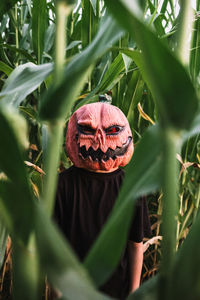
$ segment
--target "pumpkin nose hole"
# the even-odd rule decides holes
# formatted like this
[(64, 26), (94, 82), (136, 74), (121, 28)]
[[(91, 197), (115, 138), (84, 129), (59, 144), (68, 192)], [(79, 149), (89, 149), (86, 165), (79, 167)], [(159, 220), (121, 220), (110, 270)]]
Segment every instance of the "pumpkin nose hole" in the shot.
[(105, 144), (105, 138), (104, 134), (101, 129), (98, 129), (97, 134), (97, 139), (100, 145)]

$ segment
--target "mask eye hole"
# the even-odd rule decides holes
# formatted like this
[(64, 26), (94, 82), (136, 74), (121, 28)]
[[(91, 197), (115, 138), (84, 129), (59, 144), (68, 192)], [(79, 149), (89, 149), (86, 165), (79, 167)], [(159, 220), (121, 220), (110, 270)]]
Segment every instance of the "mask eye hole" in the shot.
[(109, 135), (117, 135), (121, 130), (122, 132), (123, 127), (118, 125), (113, 125), (115, 126), (111, 126), (105, 129), (106, 134)]
[(91, 127), (87, 125), (82, 125), (78, 124), (78, 129), (79, 133), (87, 135), (93, 135), (95, 133), (95, 129), (94, 129)]

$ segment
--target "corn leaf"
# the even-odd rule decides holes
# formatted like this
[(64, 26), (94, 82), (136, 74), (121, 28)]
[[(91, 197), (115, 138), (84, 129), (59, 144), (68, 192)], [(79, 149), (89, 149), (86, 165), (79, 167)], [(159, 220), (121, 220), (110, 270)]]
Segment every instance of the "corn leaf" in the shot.
[(12, 45), (6, 44), (8, 43), (4, 43), (1, 45), (3, 49), (4, 48), (9, 49), (12, 53), (13, 51), (14, 55), (20, 54), (21, 56), (26, 58), (27, 59), (29, 60), (27, 61), (34, 63), (36, 62), (34, 58), (25, 50), (21, 48), (18, 48)]
[(7, 241), (8, 237), (8, 233), (7, 229), (2, 221), (2, 217), (0, 220), (0, 254), (1, 252), (0, 261), (0, 267), (1, 269), (3, 264), (4, 258), (4, 257), (6, 249)]
[(64, 298), (71, 300), (75, 299), (80, 300), (84, 299), (105, 300), (110, 298), (99, 293), (95, 289), (85, 269), (81, 265), (68, 244), (61, 235), (44, 212), (41, 206), (37, 205), (36, 208), (36, 217), (35, 221), (36, 238), (41, 260), (41, 264), (50, 281), (57, 288), (58, 288)]
[(158, 276), (154, 276), (154, 277), (143, 283), (134, 293), (129, 295), (127, 299), (128, 300), (157, 300), (157, 296), (158, 286), (159, 277)]
[(136, 41), (142, 50), (143, 66), (145, 74), (145, 78), (147, 78), (149, 86), (159, 108), (161, 121), (165, 126), (172, 126), (178, 129), (188, 128), (192, 122), (198, 106), (198, 101), (195, 90), (190, 79), (189, 75), (185, 69), (174, 55), (151, 30), (145, 23), (144, 23), (136, 3), (129, 0), (123, 1), (105, 0), (106, 4), (117, 20), (130, 34)]
[[(27, 244), (30, 237), (30, 233), (35, 229), (41, 261), (41, 265), (48, 274), (54, 284), (59, 287), (67, 299), (110, 299), (99, 294), (92, 286), (92, 284), (86, 272), (74, 255), (72, 250), (64, 241), (56, 231), (45, 213), (41, 211), (36, 204), (30, 191), (23, 159), (23, 152), (21, 137), (20, 135), (24, 129), (20, 125), (20, 119), (16, 117), (17, 122), (13, 123), (9, 118), (9, 113), (6, 109), (1, 107), (0, 114), (0, 133), (2, 141), (2, 145), (0, 148), (0, 168), (8, 175), (11, 180), (4, 181), (0, 181), (0, 204), (1, 216), (5, 224), (14, 240), (14, 272), (15, 276), (14, 287), (14, 294), (17, 299), (35, 299), (37, 282), (37, 263), (34, 257), (35, 252), (30, 255)], [(23, 268), (18, 268), (22, 261), (24, 262)], [(13, 120), (16, 114), (12, 111)], [(23, 284), (28, 288), (22, 289)], [(28, 298), (28, 292), (32, 295)]]
[[(107, 280), (114, 270), (120, 258), (120, 256), (127, 240), (127, 235), (134, 209), (134, 205), (137, 201), (138, 197), (154, 191), (160, 187), (160, 159), (159, 157), (161, 149), (159, 134), (159, 129), (156, 127), (152, 127), (144, 136), (140, 143), (137, 147), (133, 156), (133, 157), (126, 170), (126, 176), (117, 201), (107, 222), (86, 258), (84, 263), (92, 277), (97, 285), (101, 285)], [(146, 151), (148, 151), (148, 155), (146, 155)]]
[(187, 140), (189, 138), (194, 136), (195, 135), (200, 134), (200, 109), (197, 114), (192, 122), (192, 123), (188, 131), (185, 131), (183, 137), (183, 141)]
[(13, 70), (11, 67), (2, 61), (0, 61), (0, 71), (4, 72), (8, 77)]
[(70, 111), (71, 106), (73, 102), (80, 92), (81, 89), (96, 60), (105, 53), (114, 42), (117, 41), (122, 34), (122, 32), (116, 24), (112, 19), (106, 17), (101, 24), (100, 28), (96, 36), (91, 44), (80, 54), (74, 57), (74, 58), (67, 66), (65, 70), (64, 78), (60, 85), (56, 88), (51, 88), (41, 102), (40, 113), (40, 117), (42, 120), (59, 119), (64, 119), (66, 116), (66, 112)]
[(39, 65), (42, 61), (42, 57), (44, 46), (45, 37), (46, 25), (46, 0), (33, 0), (32, 19), (32, 28), (33, 44), (34, 50), (38, 60)]
[(16, 4), (18, 0), (8, 0), (6, 1), (0, 1), (0, 18), (2, 18), (3, 14), (4, 14), (10, 10), (8, 9), (10, 9)]
[(113, 88), (113, 86), (117, 84), (123, 76), (124, 74), (123, 72), (125, 68), (125, 64), (123, 59), (122, 54), (119, 54), (105, 72), (97, 85), (85, 98), (76, 105), (76, 109), (77, 109), (84, 104), (85, 104), (91, 101), (92, 97), (94, 97), (94, 95), (99, 93), (101, 92), (103, 93)]
[(44, 64), (38, 66), (30, 62), (23, 65), (17, 66), (11, 74), (6, 81), (0, 94), (0, 97), (4, 97), (0, 101), (0, 103), (9, 104), (17, 108), (24, 99), (37, 88), (38, 88), (47, 76), (51, 73), (53, 66), (52, 64)]
[(121, 52), (114, 60), (113, 62), (108, 69), (105, 74), (96, 92), (102, 91), (109, 90), (113, 83), (114, 80), (118, 78), (121, 72), (125, 70), (125, 64)]
[(200, 270), (198, 266), (200, 265), (200, 255), (199, 257), (200, 247), (199, 233), (200, 227), (200, 214), (192, 226), (188, 235), (177, 255), (176, 261), (174, 265), (173, 271), (170, 277), (170, 299), (175, 300), (183, 299), (187, 299), (196, 300), (200, 298), (200, 288), (199, 290), (200, 282)]
[[(40, 299), (40, 284), (39, 280), (44, 279), (39, 271), (38, 266), (38, 260), (34, 245), (34, 239), (31, 238), (30, 242), (26, 247), (21, 243), (20, 236), (15, 236), (12, 240), (13, 247), (12, 248), (12, 254), (13, 276), (13, 299), (28, 300), (26, 299), (33, 300)], [(22, 266), (23, 263), (23, 268)]]

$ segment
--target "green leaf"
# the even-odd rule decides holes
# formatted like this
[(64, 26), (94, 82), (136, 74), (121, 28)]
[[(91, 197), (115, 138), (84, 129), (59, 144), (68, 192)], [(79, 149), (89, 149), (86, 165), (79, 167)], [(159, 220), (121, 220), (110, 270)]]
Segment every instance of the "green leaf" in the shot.
[(1, 216), (0, 223), (0, 254), (1, 252), (0, 261), (0, 267), (1, 269), (4, 261), (4, 257), (6, 249), (8, 236), (8, 232), (3, 222), (2, 223), (2, 218)]
[(158, 36), (162, 37), (163, 36), (165, 35), (165, 31), (162, 24), (162, 21), (165, 20), (165, 16), (161, 14), (160, 14), (156, 16), (154, 20), (154, 25), (158, 34)]
[(39, 272), (38, 263), (38, 259), (34, 242), (33, 235), (31, 236), (29, 246), (24, 246), (21, 242), (18, 234), (17, 238), (12, 238), (12, 262), (13, 284), (12, 293), (13, 299), (28, 300), (26, 299), (32, 300), (41, 299), (41, 294), (40, 296), (41, 290), (41, 282), (38, 280), (42, 278), (44, 283), (44, 276)]
[(122, 55), (124, 62), (126, 74), (127, 76), (128, 70), (129, 68), (131, 63), (131, 59), (129, 57), (122, 53)]
[(103, 72), (103, 75), (96, 87), (81, 101), (76, 105), (76, 109), (77, 109), (84, 104), (85, 104), (92, 101), (95, 102), (98, 100), (95, 98), (93, 98), (95, 94), (107, 92), (107, 91), (112, 89), (120, 80), (124, 75), (123, 70), (124, 72), (125, 67), (124, 58), (123, 60), (122, 54), (119, 54), (114, 60), (109, 67), (105, 73), (105, 75)]
[(0, 1), (0, 18), (2, 18), (3, 14), (4, 14), (10, 10), (18, 1), (19, 0), (7, 0), (5, 1)]
[(50, 24), (47, 30), (46, 31), (45, 35), (44, 48), (44, 52), (48, 53), (51, 49), (54, 44), (55, 40), (55, 30), (56, 32), (55, 24)]
[(153, 14), (155, 10), (155, 8), (151, 1), (152, 0), (148, 0), (148, 4), (151, 14)]
[(45, 39), (46, 23), (46, 15), (47, 17), (46, 10), (46, 0), (33, 0), (32, 19), (32, 28), (33, 46), (39, 65), (42, 61), (42, 57), (44, 46)]
[(194, 136), (195, 135), (200, 134), (200, 108), (191, 125), (191, 126), (188, 131), (184, 132), (183, 139), (183, 141), (187, 140), (189, 138)]
[(23, 106), (19, 106), (19, 110), (23, 113), (24, 113), (25, 116), (27, 116), (33, 120), (37, 120), (37, 112), (30, 106), (25, 106), (27, 107)]
[(121, 72), (125, 70), (125, 65), (124, 60), (121, 53), (120, 53), (114, 60), (106, 72), (96, 92), (108, 90), (110, 89), (110, 87), (115, 79), (117, 79)]
[(8, 77), (13, 70), (11, 67), (2, 61), (0, 61), (0, 71), (4, 72)]
[(0, 97), (4, 96), (0, 101), (0, 103), (9, 104), (17, 108), (24, 99), (37, 88), (38, 88), (44, 80), (52, 71), (53, 65), (51, 64), (45, 64), (37, 66), (30, 62), (23, 65), (18, 66), (11, 74), (6, 81), (0, 94)]
[(117, 20), (130, 34), (136, 41), (142, 50), (144, 72), (150, 88), (159, 109), (161, 122), (165, 126), (172, 126), (178, 129), (183, 129), (189, 127), (193, 119), (197, 109), (198, 101), (195, 90), (193, 86), (188, 73), (182, 65), (174, 55), (151, 30), (144, 22), (142, 16), (136, 3), (132, 1), (123, 1), (105, 0), (106, 4)]
[(90, 0), (91, 4), (93, 8), (94, 13), (96, 16), (96, 11), (97, 1), (99, 0)]
[(135, 71), (135, 74), (133, 74), (134, 78), (132, 79), (136, 79), (135, 85), (133, 85), (134, 88), (132, 97), (131, 101), (129, 105), (129, 109), (128, 111), (127, 118), (131, 126), (134, 124), (134, 109), (141, 100), (142, 99), (144, 84), (143, 78), (142, 80), (140, 73), (139, 76)]
[(15, 234), (20, 235), (23, 240), (26, 241), (30, 232), (32, 225), (32, 208), (33, 202), (32, 196), (27, 178), (27, 175), (24, 163), (23, 147), (28, 145), (27, 142), (27, 130), (25, 120), (13, 110), (4, 107), (0, 107), (0, 134), (1, 138), (0, 157), (0, 169), (8, 176), (11, 181), (6, 182), (0, 181), (1, 212), (4, 212), (3, 216), (5, 223)]
[(32, 195), (28, 186), (28, 184), (24, 185), (18, 185), (11, 182), (4, 182), (0, 181), (0, 202), (1, 216), (5, 225), (9, 231), (10, 235), (16, 237), (22, 241), (26, 244), (28, 241), (29, 236), (33, 228), (33, 202)]
[(73, 41), (67, 46), (66, 50), (70, 50), (77, 46), (81, 44), (81, 41)]
[(80, 300), (84, 299), (105, 300), (110, 298), (99, 293), (95, 289), (86, 271), (78, 261), (78, 260), (71, 249), (70, 245), (64, 239), (50, 220), (47, 216), (47, 214), (43, 211), (42, 206), (36, 205), (36, 216), (35, 225), (37, 245), (39, 250), (41, 266), (47, 274), (48, 278), (53, 285), (54, 286), (59, 289), (63, 296), (71, 300), (75, 299)]
[(134, 293), (129, 295), (127, 299), (128, 300), (157, 300), (158, 286), (159, 279), (157, 275), (150, 279), (149, 279), (140, 286)]
[(17, 183), (25, 184), (26, 173), (24, 163), (24, 158), (22, 152), (24, 147), (28, 147), (27, 132), (27, 128), (25, 120), (14, 110), (10, 108), (6, 108), (1, 106), (0, 109), (0, 134), (1, 138), (0, 157), (0, 167), (3, 172), (5, 172), (8, 177), (12, 180)]
[(15, 53), (15, 56), (17, 52), (18, 53), (22, 55), (24, 57), (30, 62), (31, 62), (35, 63), (35, 59), (24, 49), (15, 47), (15, 46), (4, 43), (0, 45), (1, 46), (3, 47), (1, 48), (6, 48)]
[(149, 84), (148, 77), (146, 75), (145, 69), (145, 65), (141, 51), (128, 49), (129, 48), (121, 48), (121, 52), (125, 54), (133, 60), (139, 68), (142, 75), (142, 76), (149, 87), (150, 87), (150, 82)]
[(128, 229), (132, 218), (135, 203), (140, 196), (157, 190), (160, 186), (160, 155), (161, 149), (159, 128), (153, 126), (146, 133), (135, 150), (133, 157), (126, 170), (126, 176), (117, 201), (108, 220), (86, 258), (84, 263), (96, 284), (97, 285), (103, 284), (110, 276), (116, 267), (127, 240)]
[(176, 261), (174, 265), (173, 271), (170, 277), (170, 287), (171, 285), (170, 294), (170, 299), (174, 300), (177, 299), (187, 299), (196, 300), (200, 298), (200, 288), (199, 290), (200, 282), (200, 270), (198, 266), (200, 265), (200, 255), (199, 257), (200, 249), (200, 241), (199, 237), (200, 225), (200, 214), (192, 226), (188, 235), (186, 239), (177, 254)]
[(59, 119), (63, 119), (66, 117), (66, 113), (70, 111), (71, 106), (73, 102), (79, 94), (82, 87), (96, 60), (105, 53), (114, 42), (117, 41), (122, 34), (115, 22), (110, 18), (104, 19), (96, 36), (91, 44), (80, 54), (75, 56), (72, 60), (67, 66), (65, 70), (64, 78), (60, 85), (56, 88), (52, 87), (41, 102), (40, 113), (40, 117), (42, 120)]
[(190, 58), (190, 72), (193, 79), (193, 82), (199, 87), (198, 81), (198, 77), (200, 70), (200, 56), (199, 52), (200, 42), (200, 18), (198, 17), (194, 24), (193, 35), (192, 46)]

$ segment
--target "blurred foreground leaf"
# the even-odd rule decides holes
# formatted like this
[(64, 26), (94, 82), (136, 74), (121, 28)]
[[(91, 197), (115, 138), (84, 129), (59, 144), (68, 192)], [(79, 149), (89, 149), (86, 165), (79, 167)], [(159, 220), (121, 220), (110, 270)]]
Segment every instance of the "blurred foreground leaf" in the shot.
[[(96, 291), (93, 286), (86, 271), (81, 265), (68, 244), (64, 240), (52, 224), (46, 213), (44, 213), (40, 205), (36, 203), (30, 190), (28, 179), (23, 159), (23, 148), (21, 144), (20, 135), (25, 132), (25, 127), (20, 127), (24, 120), (20, 117), (16, 111), (12, 110), (12, 119), (20, 121), (17, 123), (10, 122), (10, 111), (0, 106), (0, 133), (2, 141), (2, 147), (0, 147), (0, 168), (8, 175), (9, 179), (4, 181), (0, 180), (0, 206), (1, 216), (12, 237), (14, 244), (14, 272), (15, 276), (14, 285), (14, 294), (17, 299), (38, 299), (33, 296), (38, 294), (38, 276), (39, 272), (38, 267), (37, 255), (39, 255), (42, 268), (48, 275), (50, 279), (60, 290), (67, 299), (109, 299)], [(34, 244), (30, 243), (31, 234), (35, 231), (38, 250), (37, 254)], [(32, 295), (28, 296), (29, 292)], [(24, 264), (22, 268), (22, 261)]]
[(200, 134), (200, 110), (199, 110), (192, 122), (192, 123), (188, 131), (185, 132), (183, 136), (183, 140), (185, 140), (197, 134)]
[(80, 300), (84, 299), (105, 300), (110, 298), (99, 293), (94, 289), (92, 282), (89, 277), (86, 270), (81, 265), (71, 249), (70, 245), (67, 243), (52, 223), (49, 218), (40, 205), (36, 205), (35, 224), (36, 236), (38, 251), (40, 254), (40, 262), (43, 269), (47, 274), (48, 278), (53, 285), (58, 288), (64, 298), (63, 299)]
[(198, 105), (198, 101), (195, 90), (190, 79), (189, 75), (186, 70), (174, 55), (144, 22), (136, 2), (129, 0), (125, 1), (121, 0), (117, 1), (113, 0), (105, 0), (106, 4), (117, 20), (129, 33), (136, 41), (142, 50), (141, 54), (142, 60), (135, 61), (138, 66), (140, 67), (145, 80), (146, 80), (160, 110), (160, 122), (166, 126), (172, 126), (178, 129), (184, 129), (189, 127), (195, 115)]
[(200, 241), (199, 237), (200, 227), (200, 214), (192, 226), (188, 235), (186, 239), (177, 254), (176, 260), (174, 265), (172, 274), (170, 277), (170, 299), (174, 300), (185, 299), (196, 300), (200, 299), (200, 255), (199, 257), (200, 249)]
[(129, 295), (127, 299), (128, 300), (157, 300), (158, 280), (159, 280), (158, 276), (154, 276), (153, 278), (149, 279), (140, 286), (134, 293)]
[(138, 198), (143, 195), (156, 191), (160, 186), (160, 175), (161, 163), (160, 156), (161, 152), (160, 137), (160, 132), (158, 127), (154, 126), (147, 131), (137, 147), (133, 156), (133, 157), (126, 170), (126, 176), (118, 198), (116, 203), (106, 224), (103, 228), (99, 236), (90, 251), (85, 261), (85, 265), (97, 285), (103, 284), (111, 275), (118, 263), (123, 249), (127, 240), (128, 231), (134, 210), (134, 206)]
[(0, 157), (0, 167), (3, 172), (5, 172), (8, 177), (17, 183), (21, 185), (26, 186), (27, 185), (26, 176), (26, 172), (24, 164), (23, 150), (28, 147), (27, 132), (27, 128), (26, 123), (24, 118), (17, 113), (11, 108), (7, 108), (3, 106), (0, 106), (0, 134), (1, 138)]

